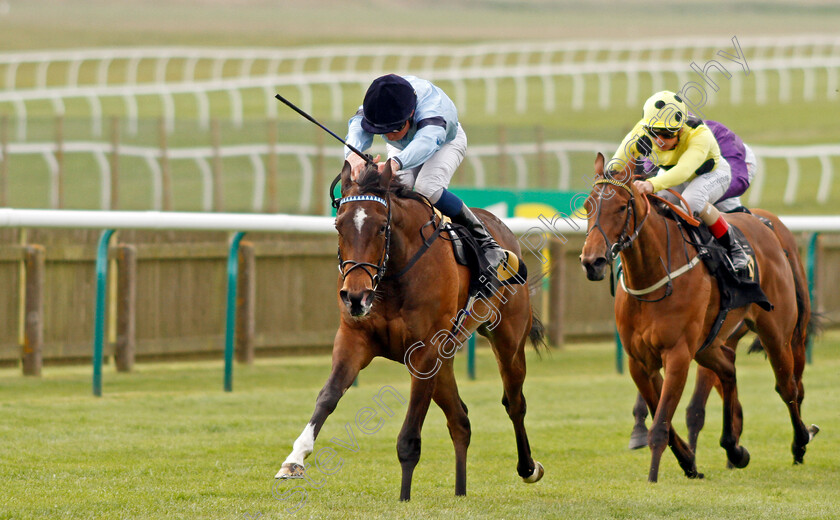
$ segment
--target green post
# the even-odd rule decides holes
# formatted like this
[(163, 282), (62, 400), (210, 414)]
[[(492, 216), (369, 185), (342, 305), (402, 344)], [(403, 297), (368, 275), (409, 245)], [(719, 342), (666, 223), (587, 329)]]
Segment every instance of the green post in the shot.
[(615, 333), (616, 355), (616, 369), (619, 374), (623, 374), (623, 348), (619, 334), (616, 328)]
[(103, 230), (99, 240), (95, 267), (96, 273), (96, 293), (95, 312), (93, 358), (93, 396), (102, 397), (102, 360), (104, 351), (105, 331), (105, 316), (108, 261), (108, 245), (114, 230)]
[(245, 233), (243, 232), (236, 232), (233, 236), (229, 250), (227, 269), (228, 276), (226, 314), (225, 336), (224, 369), (224, 392), (232, 392), (235, 325), (235, 316), (237, 289), (238, 261), (238, 253), (241, 240)]
[[(623, 374), (623, 348), (619, 334), (616, 327), (614, 334), (615, 335), (616, 353), (616, 369), (619, 374)], [(615, 268), (618, 273), (619, 271), (621, 261), (620, 257), (616, 257), (616, 261)], [(616, 284), (618, 284), (618, 280), (616, 278)]]
[[(817, 244), (819, 233), (814, 231), (810, 237), (808, 244), (806, 261), (807, 267), (808, 290), (812, 313), (815, 312), (814, 305), (815, 304), (814, 297), (815, 274), (816, 268)], [(806, 346), (806, 360), (808, 364), (812, 364), (812, 355), (813, 339), (812, 335), (808, 335)]]
[(475, 353), (476, 343), (475, 334), (471, 334), (468, 341), (467, 356), (467, 372), (469, 380), (476, 380), (475, 359)]

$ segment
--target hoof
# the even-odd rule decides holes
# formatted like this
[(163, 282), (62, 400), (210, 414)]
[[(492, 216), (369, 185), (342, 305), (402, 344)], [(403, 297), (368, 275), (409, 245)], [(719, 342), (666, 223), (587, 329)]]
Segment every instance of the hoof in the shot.
[(539, 462), (535, 461), (535, 467), (533, 473), (527, 477), (523, 477), (523, 481), (526, 483), (535, 483), (539, 481), (543, 477), (544, 473), (544, 468)]
[(628, 450), (634, 450), (643, 448), (648, 446), (648, 433), (646, 429), (642, 427), (636, 427), (633, 431), (630, 438), (628, 446)]
[(687, 474), (686, 476), (690, 479), (704, 479), (704, 474), (696, 471), (696, 470), (691, 474)]
[(304, 478), (304, 473), (305, 469), (302, 465), (294, 463), (284, 463), (281, 468), (275, 476), (275, 479), (299, 479)]
[(794, 465), (799, 465), (804, 464), (804, 456), (806, 452), (806, 446), (800, 446), (802, 447), (793, 446), (792, 450), (794, 458)]
[(729, 460), (734, 467), (740, 469), (745, 468), (749, 464), (750, 460), (750, 455), (747, 449), (743, 446), (739, 446), (735, 448), (736, 456), (734, 459), (732, 457), (728, 457)]
[(813, 440), (815, 436), (819, 433), (820, 429), (817, 425), (813, 424), (808, 428), (809, 436), (809, 442)]
[(808, 442), (801, 446), (798, 446), (794, 443), (792, 447), (792, 450), (794, 458), (794, 465), (804, 464), (804, 456), (806, 452), (807, 443), (809, 444), (819, 432), (820, 428), (816, 425), (812, 425), (808, 429), (809, 439), (808, 437)]

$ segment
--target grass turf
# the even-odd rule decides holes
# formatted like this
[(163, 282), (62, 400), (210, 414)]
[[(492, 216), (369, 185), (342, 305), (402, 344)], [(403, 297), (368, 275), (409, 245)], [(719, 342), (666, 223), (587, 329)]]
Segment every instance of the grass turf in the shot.
[[(381, 413), (382, 429), (365, 436), (354, 426), (357, 410), (375, 406), (372, 399), (385, 384), (408, 398), (409, 378), (404, 366), (379, 359), (360, 375), (360, 385), (349, 390), (323, 428), (315, 448), (334, 447), (339, 458), (310, 471), (310, 480), (274, 483), (273, 476), (311, 414), (317, 393), (330, 370), (328, 357), (261, 359), (252, 366), (236, 366), (234, 393), (223, 394), (221, 362), (139, 364), (133, 374), (119, 374), (106, 369), (103, 398), (90, 396), (90, 367), (47, 367), (41, 379), (22, 378), (17, 370), (0, 370), (0, 470), (3, 476), (0, 518), (257, 518), (278, 518), (293, 515), (300, 518), (515, 518), (526, 514), (542, 518), (838, 518), (840, 455), (837, 375), (840, 371), (840, 335), (832, 332), (815, 345), (815, 363), (806, 367), (804, 420), (819, 424), (824, 430), (809, 448), (804, 466), (793, 466), (790, 451), (792, 433), (786, 409), (774, 391), (771, 369), (761, 356), (742, 353), (738, 361), (739, 390), (745, 413), (743, 444), (751, 450), (752, 461), (745, 470), (726, 470), (724, 453), (717, 445), (721, 424), (721, 400), (712, 396), (698, 450), (698, 466), (705, 480), (686, 480), (669, 451), (664, 454), (658, 485), (646, 483), (649, 451), (627, 451), (635, 389), (628, 375), (614, 373), (614, 347), (609, 343), (569, 345), (539, 358), (531, 352), (525, 390), (529, 405), (526, 422), (534, 455), (547, 469), (543, 481), (526, 486), (515, 473), (516, 457), (512, 428), (500, 402), (501, 384), (491, 351), (479, 348), (476, 382), (465, 379), (463, 354), (456, 359), (462, 398), (469, 405), (473, 434), (468, 460), (468, 497), (454, 497), (454, 456), (442, 413), (433, 404), (423, 432), (423, 453), (414, 477), (411, 503), (398, 502), (400, 471), (394, 444), (406, 406), (388, 397), (394, 417)], [(329, 439), (349, 440), (348, 427), (359, 446), (354, 453)], [(685, 436), (683, 407), (677, 410), (678, 431)]]

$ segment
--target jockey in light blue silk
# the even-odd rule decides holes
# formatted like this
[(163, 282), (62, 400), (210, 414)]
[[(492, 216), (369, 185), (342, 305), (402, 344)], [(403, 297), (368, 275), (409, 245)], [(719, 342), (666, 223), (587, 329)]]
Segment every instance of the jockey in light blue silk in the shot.
[[(375, 79), (367, 90), (362, 106), (350, 120), (346, 142), (363, 152), (371, 146), (374, 135), (383, 135), (391, 166), (397, 181), (423, 195), (442, 213), (469, 230), (480, 246), (491, 271), (495, 273), (507, 256), (473, 212), (454, 194), (447, 189), (455, 171), (465, 156), (467, 144), (466, 135), (458, 121), (457, 109), (448, 96), (438, 87), (426, 80), (412, 76), (390, 74)], [(355, 179), (366, 163), (363, 159), (345, 147), (345, 156), (351, 167), (351, 179)]]

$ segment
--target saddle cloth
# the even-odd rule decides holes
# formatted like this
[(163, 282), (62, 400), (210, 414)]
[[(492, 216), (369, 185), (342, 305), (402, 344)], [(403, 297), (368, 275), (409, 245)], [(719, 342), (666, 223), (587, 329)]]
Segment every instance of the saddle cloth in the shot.
[[(463, 226), (446, 221), (444, 229), (449, 235), (457, 262), (468, 267), (471, 273), (470, 293), (480, 292), (492, 281), (482, 274), (489, 268), (485, 261), (479, 245), (468, 229)], [(527, 281), (527, 269), (524, 263), (511, 251), (505, 249), (506, 261), (497, 269), (496, 276), (501, 286), (510, 285), (524, 285)]]
[(705, 225), (693, 227), (668, 210), (668, 216), (678, 221), (683, 228), (687, 230), (695, 247), (708, 270), (716, 279), (720, 295), (720, 310), (712, 327), (698, 353), (710, 345), (719, 332), (729, 310), (755, 303), (768, 312), (774, 307), (759, 285), (760, 275), (754, 250), (743, 233), (737, 226), (730, 224), (730, 239), (738, 242), (749, 257), (746, 276), (741, 276), (734, 272), (726, 250), (719, 244)]

